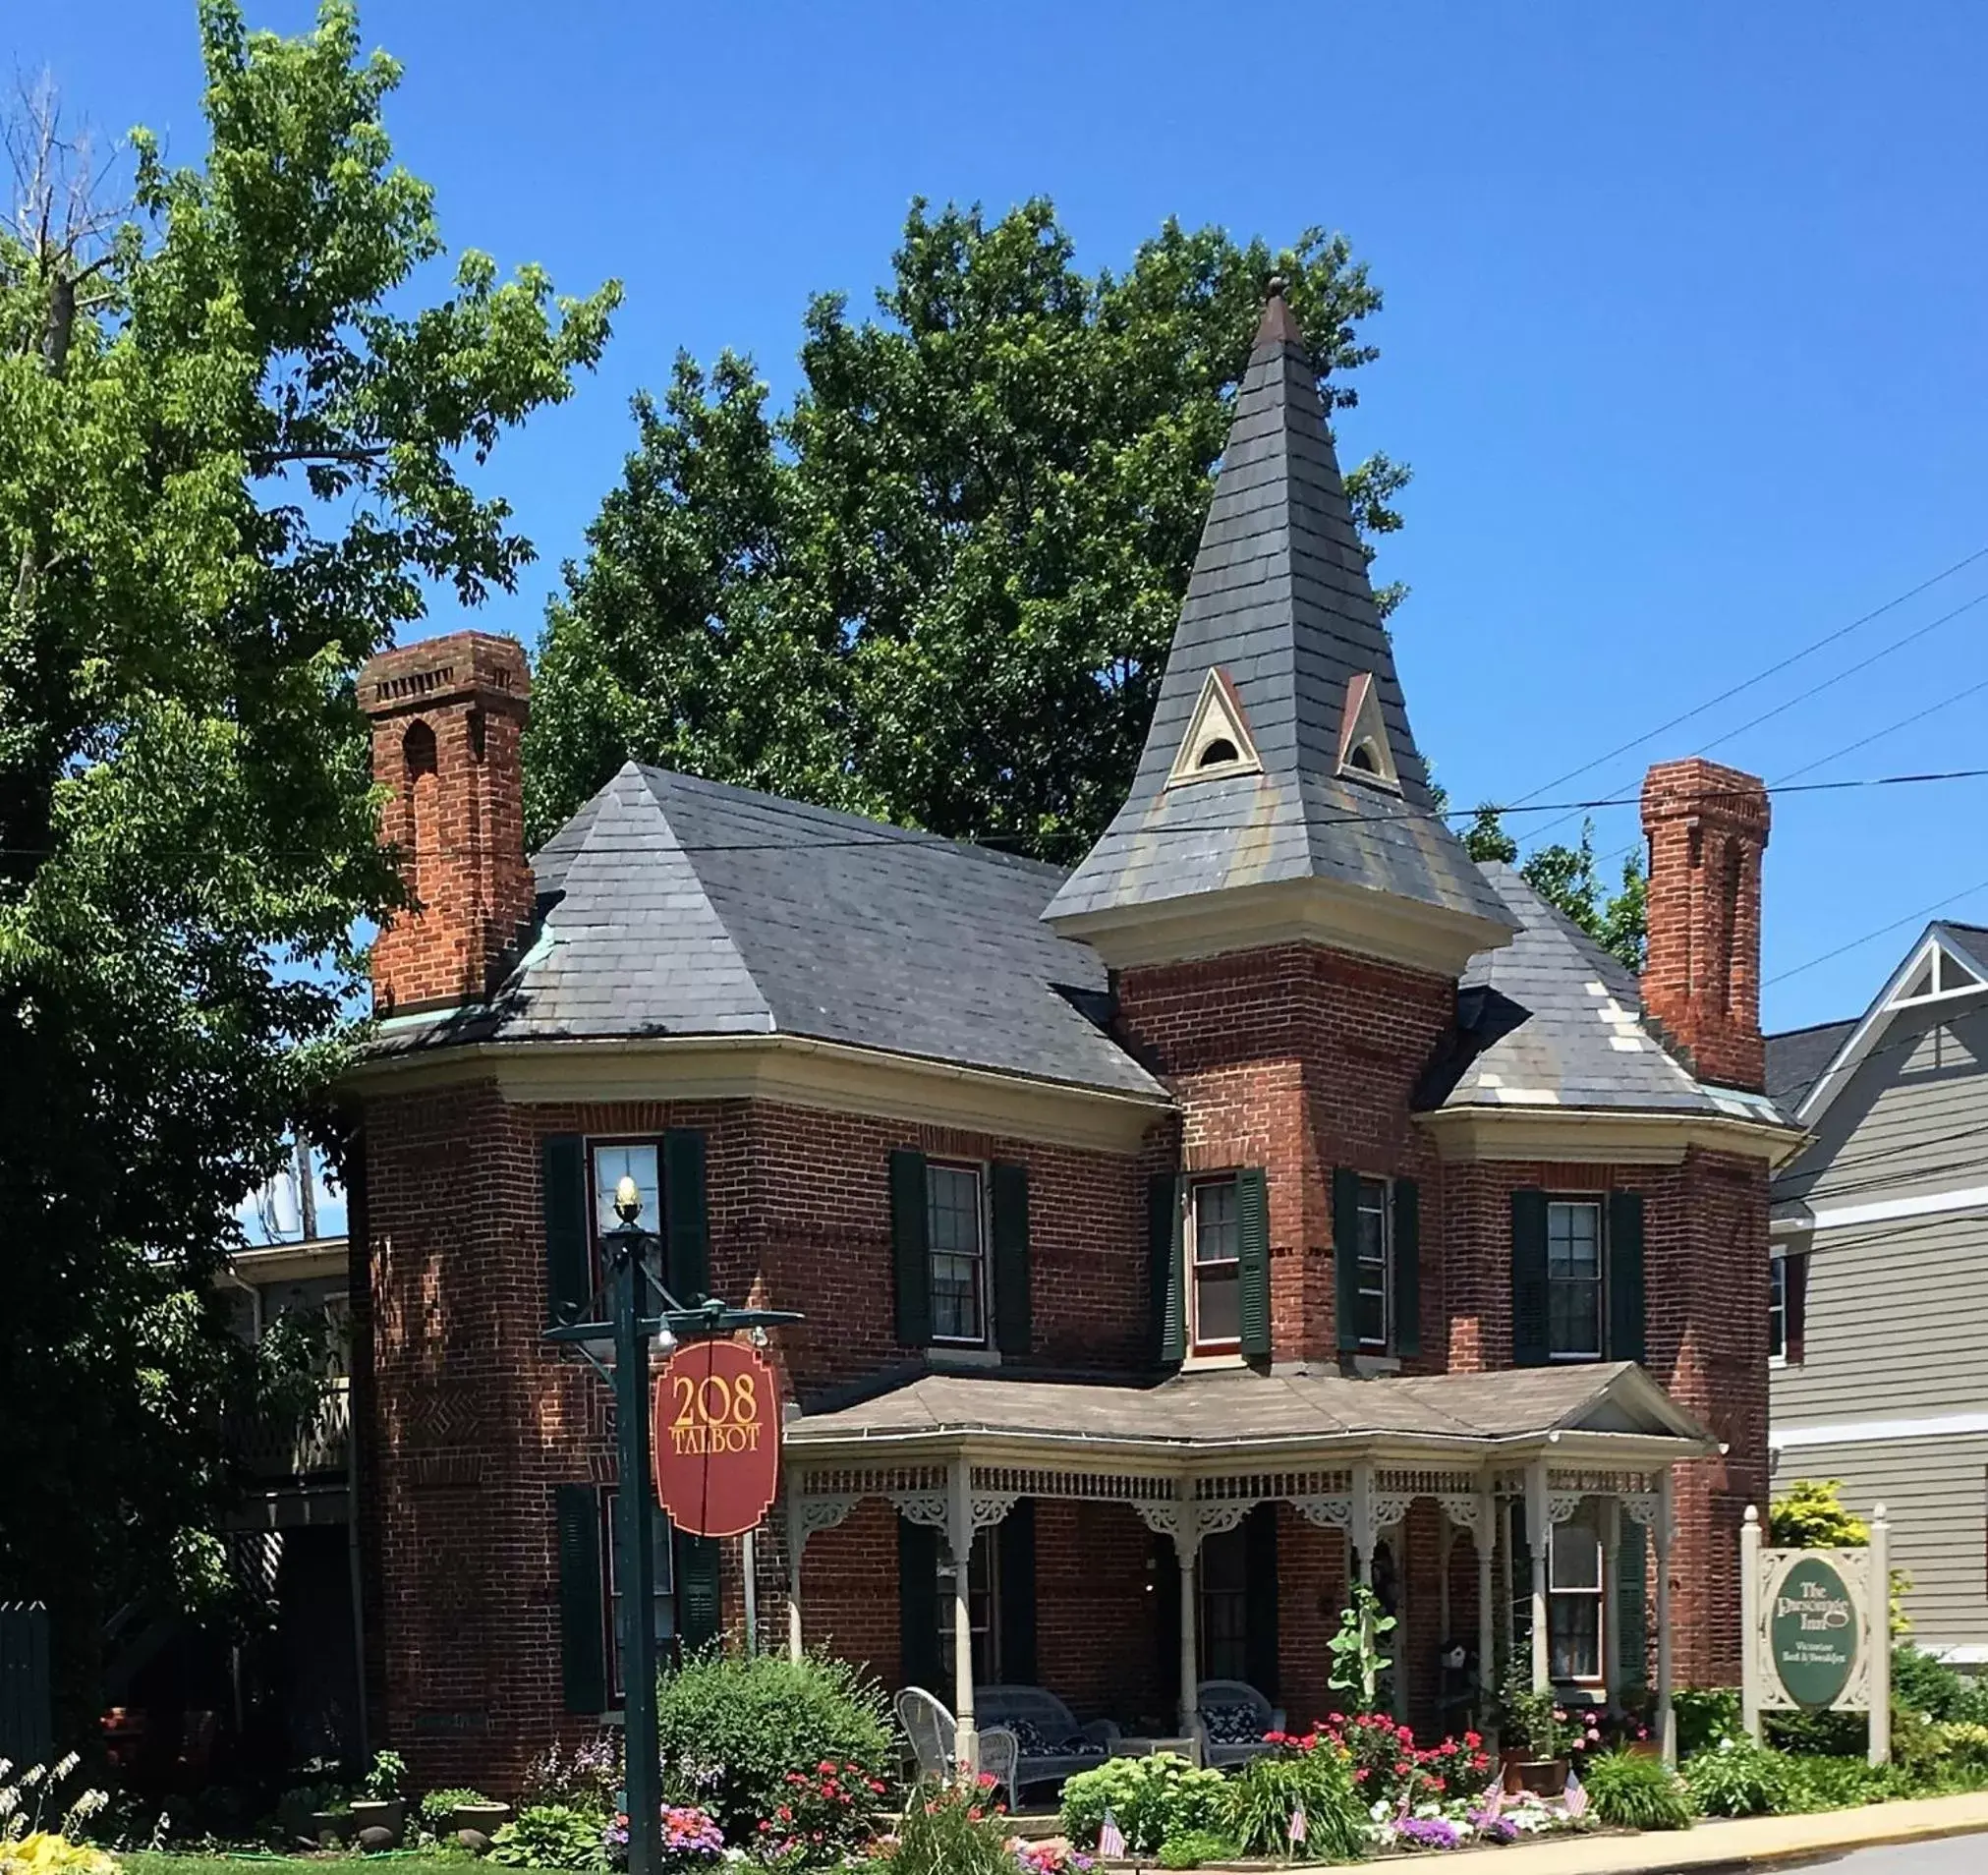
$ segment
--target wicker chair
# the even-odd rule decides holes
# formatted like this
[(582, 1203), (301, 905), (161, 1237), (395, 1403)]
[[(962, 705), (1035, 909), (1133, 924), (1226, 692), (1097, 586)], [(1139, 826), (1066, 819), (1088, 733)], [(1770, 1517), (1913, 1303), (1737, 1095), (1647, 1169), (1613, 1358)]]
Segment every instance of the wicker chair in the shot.
[[(959, 1775), (958, 1727), (954, 1715), (928, 1691), (910, 1686), (897, 1694), (892, 1707), (913, 1750), (919, 1776), (936, 1778), (949, 1783)], [(1006, 1791), (1011, 1809), (1016, 1804), (1016, 1770), (1019, 1750), (1015, 1733), (1003, 1727), (992, 1726), (978, 1731), (981, 1773), (994, 1777)]]
[(1240, 1765), (1265, 1750), (1264, 1733), (1284, 1729), (1285, 1715), (1253, 1687), (1242, 1681), (1210, 1679), (1199, 1681), (1194, 1728), (1202, 1742), (1202, 1763), (1215, 1768)]

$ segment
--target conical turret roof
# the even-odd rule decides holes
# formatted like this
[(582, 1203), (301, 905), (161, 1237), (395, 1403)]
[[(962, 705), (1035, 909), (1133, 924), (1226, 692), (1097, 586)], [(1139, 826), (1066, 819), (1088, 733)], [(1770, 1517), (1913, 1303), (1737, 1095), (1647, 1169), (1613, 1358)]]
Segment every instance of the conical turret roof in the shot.
[(1238, 397), (1215, 492), (1138, 771), (1124, 807), (1044, 914), (1065, 935), (1085, 938), (1113, 963), (1149, 961), (1298, 937), (1453, 973), (1472, 952), (1507, 941), (1512, 919), (1435, 807), (1326, 423), (1315, 372), (1298, 325), (1274, 281)]

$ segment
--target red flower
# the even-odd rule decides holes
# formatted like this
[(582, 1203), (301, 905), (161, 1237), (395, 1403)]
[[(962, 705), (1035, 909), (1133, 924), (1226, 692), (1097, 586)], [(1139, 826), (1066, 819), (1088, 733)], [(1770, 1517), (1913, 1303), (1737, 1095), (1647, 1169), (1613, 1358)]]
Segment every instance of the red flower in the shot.
[(1463, 1735), (1463, 1743), (1475, 1751), (1482, 1743), (1482, 1737), (1480, 1733), (1474, 1731), (1467, 1731)]
[(833, 1761), (824, 1760), (817, 1765), (817, 1772), (824, 1776), (831, 1776), (837, 1768)]

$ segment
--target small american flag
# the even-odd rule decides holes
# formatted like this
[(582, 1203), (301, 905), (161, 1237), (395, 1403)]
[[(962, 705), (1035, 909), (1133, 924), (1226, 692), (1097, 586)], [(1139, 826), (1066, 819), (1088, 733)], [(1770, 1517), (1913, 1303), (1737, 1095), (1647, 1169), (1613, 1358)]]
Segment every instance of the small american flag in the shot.
[(1502, 1815), (1505, 1791), (1502, 1772), (1493, 1782), (1488, 1795), (1482, 1807), (1481, 1815), (1488, 1820), (1495, 1820)]
[(1108, 1806), (1105, 1813), (1098, 1841), (1098, 1851), (1101, 1856), (1122, 1858), (1126, 1852), (1125, 1839)]
[(1308, 1834), (1307, 1818), (1301, 1802), (1294, 1810), (1289, 1823), (1288, 1840), (1293, 1847), (1306, 1842)]
[(1586, 1815), (1589, 1805), (1588, 1795), (1574, 1769), (1569, 1765), (1564, 1790), (1564, 1798), (1566, 1813), (1571, 1818), (1578, 1818)]

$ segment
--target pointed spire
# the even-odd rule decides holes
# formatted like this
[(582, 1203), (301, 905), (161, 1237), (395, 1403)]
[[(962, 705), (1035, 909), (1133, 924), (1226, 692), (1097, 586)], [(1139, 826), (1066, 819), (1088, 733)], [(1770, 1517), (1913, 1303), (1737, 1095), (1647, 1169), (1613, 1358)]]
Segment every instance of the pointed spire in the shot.
[[(1045, 913), (1063, 935), (1087, 938), (1112, 962), (1241, 947), (1256, 911), (1276, 930), (1452, 973), (1472, 952), (1508, 940), (1510, 917), (1435, 807), (1330, 435), (1310, 352), (1278, 279), (1272, 280), (1239, 392), (1216, 488), (1138, 770), (1125, 806)], [(1242, 771), (1223, 766), (1199, 778), (1183, 756), (1213, 672), (1249, 725), (1258, 764)], [(1361, 721), (1380, 724), (1387, 762), (1371, 767), (1345, 738), (1349, 704)]]

